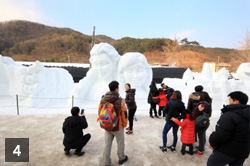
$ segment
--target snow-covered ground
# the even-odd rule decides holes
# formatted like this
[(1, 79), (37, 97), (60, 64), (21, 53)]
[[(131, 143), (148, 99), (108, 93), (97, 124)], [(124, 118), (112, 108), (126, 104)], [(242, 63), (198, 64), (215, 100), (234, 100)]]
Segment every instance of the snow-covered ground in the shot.
[[(67, 114), (47, 115), (28, 115), (22, 116), (0, 115), (0, 124), (1, 128), (0, 137), (0, 165), (7, 166), (11, 165), (24, 166), (62, 166), (75, 165), (92, 166), (103, 165), (102, 155), (104, 148), (104, 134), (103, 129), (101, 129), (98, 122), (96, 122), (97, 116), (95, 113), (90, 114), (86, 113), (86, 115), (89, 126), (83, 133), (90, 133), (92, 137), (90, 141), (82, 150), (85, 151), (85, 155), (81, 157), (72, 156), (68, 157), (64, 155), (62, 140), (63, 140), (62, 125), (65, 118), (70, 115), (69, 110), (68, 110)], [(162, 144), (162, 131), (165, 123), (165, 119), (152, 119), (147, 115), (141, 115), (136, 113), (137, 121), (134, 122), (134, 135), (125, 135), (125, 151), (129, 158), (128, 162), (125, 163), (124, 166), (199, 166), (205, 166), (208, 158), (211, 153), (211, 151), (206, 143), (204, 156), (202, 157), (186, 155), (182, 156), (180, 152), (181, 145), (180, 138), (180, 131), (177, 132), (179, 137), (177, 145), (177, 152), (173, 153), (169, 151), (167, 154), (162, 153), (158, 147)], [(5, 163), (4, 154), (4, 149), (5, 145), (4, 140), (6, 138), (29, 138), (29, 153), (30, 155), (28, 163)], [(118, 165), (118, 158), (116, 152), (117, 149), (116, 140), (114, 140), (112, 150), (111, 157), (113, 165)], [(210, 134), (214, 129), (215, 124), (218, 119), (217, 117), (211, 117), (211, 124), (207, 132), (207, 141)], [(172, 132), (169, 132), (168, 137), (168, 145), (172, 144)], [(249, 158), (245, 161), (244, 165), (250, 165), (250, 160)]]

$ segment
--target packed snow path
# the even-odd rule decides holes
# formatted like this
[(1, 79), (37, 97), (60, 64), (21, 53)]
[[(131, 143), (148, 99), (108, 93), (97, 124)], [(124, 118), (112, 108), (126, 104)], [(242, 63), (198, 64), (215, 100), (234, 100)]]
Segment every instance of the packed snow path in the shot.
[[(89, 126), (88, 129), (84, 130), (84, 133), (90, 133), (92, 137), (90, 141), (82, 150), (85, 151), (85, 155), (80, 157), (74, 156), (68, 157), (64, 155), (62, 140), (63, 142), (62, 124), (67, 115), (68, 114), (60, 115), (53, 115), (28, 115), (22, 116), (4, 115), (0, 115), (0, 124), (1, 128), (0, 137), (0, 165), (36, 166), (40, 165), (49, 166), (60, 166), (77, 165), (92, 166), (103, 165), (102, 155), (104, 148), (104, 134), (103, 129), (100, 128), (98, 122), (96, 122), (97, 114), (88, 114), (86, 115)], [(152, 119), (147, 115), (140, 115), (136, 115), (138, 121), (134, 122), (134, 135), (125, 135), (125, 151), (129, 158), (128, 162), (122, 164), (125, 166), (199, 166), (205, 166), (208, 158), (212, 151), (208, 147), (208, 143), (206, 144), (204, 156), (202, 157), (186, 155), (182, 156), (180, 152), (181, 145), (180, 138), (180, 131), (178, 131), (178, 136), (177, 151), (173, 153), (169, 151), (167, 154), (161, 152), (158, 146), (162, 144), (162, 130), (165, 123), (165, 119)], [(29, 155), (30, 155), (28, 163), (5, 163), (4, 155), (5, 138), (29, 138)], [(111, 156), (113, 166), (114, 165), (118, 165), (118, 158), (116, 152), (116, 141), (114, 138)], [(207, 141), (210, 134), (214, 130), (218, 117), (211, 117), (211, 124), (207, 132)], [(168, 135), (168, 145), (172, 144), (172, 132), (170, 131)], [(250, 160), (249, 158), (245, 161), (244, 165), (250, 165)]]

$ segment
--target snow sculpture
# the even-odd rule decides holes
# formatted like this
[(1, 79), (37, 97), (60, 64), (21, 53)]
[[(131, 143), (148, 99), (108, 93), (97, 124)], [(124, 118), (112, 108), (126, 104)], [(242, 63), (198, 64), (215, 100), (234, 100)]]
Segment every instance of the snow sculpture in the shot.
[(239, 77), (239, 79), (243, 80), (250, 81), (250, 63), (242, 63), (239, 67), (236, 72), (238, 77)]
[(136, 88), (136, 98), (139, 99), (146, 99), (148, 95), (149, 87), (150, 84), (152, 80), (152, 69), (148, 63), (146, 58), (143, 54), (135, 52), (129, 52), (131, 53), (127, 53), (122, 56), (119, 62), (118, 69), (118, 80), (120, 84), (120, 94), (124, 94), (124, 86), (126, 83), (130, 83), (132, 88)]
[(1, 54), (0, 57), (0, 78), (1, 76), (0, 83), (0, 95), (9, 95), (9, 77), (5, 68), (5, 60), (2, 56)]
[(90, 52), (90, 58), (91, 68), (87, 73), (86, 77), (82, 79), (79, 83), (70, 93), (75, 96), (75, 105), (81, 105), (82, 100), (78, 100), (81, 99), (87, 99), (99, 101), (102, 96), (103, 95), (108, 91), (109, 91), (108, 85), (111, 81), (116, 80), (117, 80), (117, 67), (120, 57), (120, 56), (113, 46), (110, 45), (106, 43), (101, 43), (99, 44), (95, 44), (91, 51)]
[(46, 105), (42, 100), (35, 100), (31, 97), (58, 98), (69, 97), (68, 93), (73, 87), (73, 79), (71, 75), (65, 69), (53, 68), (46, 68), (38, 61), (34, 62), (36, 63), (30, 67), (25, 67), (21, 65), (16, 64), (11, 58), (7, 57), (2, 57), (1, 55), (0, 60), (0, 77), (3, 78), (1, 82), (1, 86), (9, 89), (6, 90), (0, 89), (0, 94), (4, 94), (13, 96), (14, 98), (16, 94), (20, 95), (19, 100), (23, 100), (27, 106), (34, 105)]
[(186, 84), (190, 81), (194, 80), (194, 77), (190, 69), (188, 68), (184, 73), (182, 79), (184, 80)]

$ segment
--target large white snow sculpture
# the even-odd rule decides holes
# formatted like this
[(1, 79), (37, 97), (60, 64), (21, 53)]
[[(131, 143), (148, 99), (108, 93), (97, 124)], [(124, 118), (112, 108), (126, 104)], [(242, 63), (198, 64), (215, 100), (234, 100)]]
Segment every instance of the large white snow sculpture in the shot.
[(135, 52), (131, 52), (123, 55), (120, 59), (118, 67), (118, 80), (120, 84), (120, 94), (122, 95), (124, 92), (124, 85), (127, 83), (131, 84), (131, 87), (136, 89), (136, 98), (141, 99), (146, 99), (148, 95), (149, 90), (149, 86), (152, 80), (152, 69), (148, 63), (146, 58), (143, 54)]
[(8, 87), (8, 90), (4, 89), (0, 89), (0, 94), (12, 95), (14, 98), (16, 94), (20, 95), (19, 100), (23, 100), (23, 103), (25, 103), (25, 106), (46, 105), (49, 100), (45, 101), (46, 100), (38, 100), (37, 97), (44, 98), (64, 98), (69, 97), (68, 93), (73, 87), (73, 79), (69, 72), (64, 69), (54, 68), (46, 68), (38, 61), (34, 62), (36, 63), (30, 67), (25, 67), (21, 65), (16, 64), (11, 58), (7, 57), (2, 57), (1, 55), (0, 60), (0, 67), (1, 69), (0, 74), (0, 78), (5, 78), (1, 82), (1, 86)]
[(86, 77), (81, 80), (78, 84), (70, 93), (75, 96), (75, 100), (76, 99), (74, 104), (80, 106), (83, 100), (79, 100), (82, 99), (95, 100), (99, 101), (102, 96), (103, 95), (108, 91), (109, 91), (108, 85), (111, 81), (116, 80), (117, 80), (117, 67), (120, 56), (113, 46), (110, 45), (106, 43), (102, 43), (98, 44), (95, 44), (91, 51), (90, 52), (90, 57), (91, 69), (87, 72)]

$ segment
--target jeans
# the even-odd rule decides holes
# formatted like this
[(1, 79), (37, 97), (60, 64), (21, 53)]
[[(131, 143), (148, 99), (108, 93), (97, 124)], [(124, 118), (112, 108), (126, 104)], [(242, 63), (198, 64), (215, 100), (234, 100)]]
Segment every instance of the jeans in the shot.
[(226, 166), (224, 165), (229, 164), (229, 166), (243, 166), (243, 164), (245, 160), (246, 159), (236, 159), (226, 155), (223, 153), (217, 150), (214, 150), (213, 152), (208, 159), (207, 164), (207, 166)]
[(114, 137), (116, 137), (117, 147), (117, 153), (119, 160), (121, 160), (125, 159), (125, 151), (124, 134), (124, 128), (120, 129), (122, 130), (116, 131), (109, 131), (105, 130), (105, 147), (103, 156), (104, 160), (104, 164), (107, 165), (111, 165), (111, 157), (110, 159), (112, 144)]
[(129, 119), (128, 117), (129, 121), (129, 127), (132, 132), (133, 128), (133, 121), (134, 115), (136, 111), (136, 107), (135, 109), (129, 109)]
[(179, 127), (178, 125), (174, 125), (170, 124), (167, 122), (166, 123), (163, 130), (162, 134), (163, 140), (163, 147), (166, 148), (167, 140), (167, 134), (172, 127), (173, 127), (173, 143), (172, 145), (175, 149), (177, 142), (178, 138), (177, 133)]

